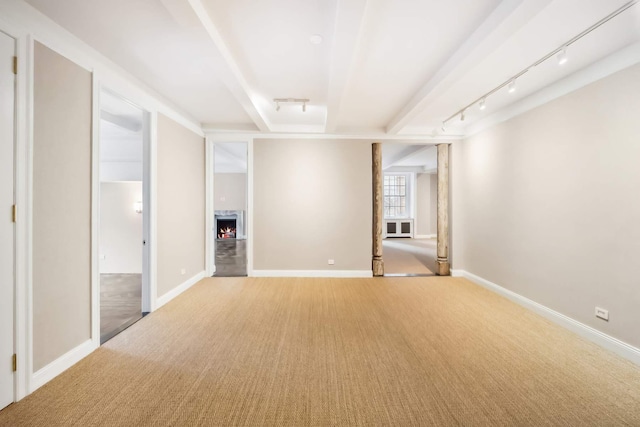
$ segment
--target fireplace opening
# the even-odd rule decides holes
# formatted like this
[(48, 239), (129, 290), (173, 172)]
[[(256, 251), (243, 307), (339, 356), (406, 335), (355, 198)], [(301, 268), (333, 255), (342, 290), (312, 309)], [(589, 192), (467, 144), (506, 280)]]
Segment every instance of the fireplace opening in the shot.
[(217, 230), (218, 228), (217, 237), (219, 239), (236, 239), (236, 219), (217, 219)]

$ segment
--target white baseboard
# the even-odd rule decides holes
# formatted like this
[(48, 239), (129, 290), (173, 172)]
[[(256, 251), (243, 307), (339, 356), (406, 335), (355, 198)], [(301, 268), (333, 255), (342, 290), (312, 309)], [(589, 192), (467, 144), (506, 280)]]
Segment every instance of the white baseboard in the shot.
[(631, 361), (636, 364), (640, 365), (640, 349), (608, 335), (596, 329), (584, 324), (565, 315), (498, 285), (483, 278), (463, 270), (452, 270), (452, 276), (463, 277), (487, 289), (499, 294), (524, 307), (581, 336)]
[(316, 277), (349, 278), (364, 278), (373, 277), (372, 270), (253, 270), (251, 276), (256, 277)]
[(29, 393), (33, 392), (75, 364), (98, 348), (99, 344), (90, 339), (89, 339), (66, 353), (33, 374), (30, 383), (29, 381), (30, 388)]
[(161, 296), (157, 298), (155, 309), (158, 309), (182, 293), (188, 289), (196, 283), (207, 276), (206, 271), (203, 271), (190, 278), (170, 291)]
[(414, 238), (417, 239), (428, 239), (435, 238), (438, 236), (435, 234), (428, 234), (424, 235), (414, 235)]

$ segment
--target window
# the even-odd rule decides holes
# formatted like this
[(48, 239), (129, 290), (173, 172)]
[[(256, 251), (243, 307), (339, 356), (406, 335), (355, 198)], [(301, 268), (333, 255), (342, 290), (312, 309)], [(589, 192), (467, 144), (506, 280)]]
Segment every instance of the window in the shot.
[(384, 218), (410, 218), (410, 174), (385, 174), (384, 177), (383, 187), (384, 201)]

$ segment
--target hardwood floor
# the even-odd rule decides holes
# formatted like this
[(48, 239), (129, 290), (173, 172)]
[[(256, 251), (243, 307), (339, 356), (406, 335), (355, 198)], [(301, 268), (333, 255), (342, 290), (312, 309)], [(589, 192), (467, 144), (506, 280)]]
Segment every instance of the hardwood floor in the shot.
[(141, 302), (142, 274), (100, 274), (100, 324), (101, 344), (105, 342), (137, 321), (142, 317)]
[(216, 277), (230, 277), (247, 276), (247, 270), (246, 239), (217, 239), (215, 243), (216, 247), (216, 252), (215, 261), (216, 271), (213, 276)]

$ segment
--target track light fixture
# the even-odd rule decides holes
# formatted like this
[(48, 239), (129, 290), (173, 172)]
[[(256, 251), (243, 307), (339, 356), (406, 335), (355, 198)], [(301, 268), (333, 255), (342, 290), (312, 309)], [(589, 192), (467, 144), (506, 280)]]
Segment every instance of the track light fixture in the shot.
[(306, 104), (311, 100), (307, 98), (274, 98), (273, 100), (276, 104), (276, 111), (279, 111), (281, 106), (280, 104), (283, 103), (287, 103), (302, 104), (302, 111), (306, 113)]
[(568, 62), (568, 58), (566, 54), (566, 47), (563, 47), (561, 51), (557, 54), (557, 57), (558, 65), (563, 65)]
[(513, 93), (516, 89), (516, 80), (523, 75), (552, 57), (556, 55), (559, 66), (565, 64), (568, 60), (566, 53), (567, 48), (574, 43), (620, 14), (640, 2), (640, 0), (631, 0), (597, 22), (584, 30), (563, 44), (513, 76), (496, 87), (462, 108), (450, 116), (442, 122), (442, 131), (445, 132), (445, 124), (460, 114), (461, 121), (464, 121), (466, 109), (478, 103), (480, 111), (485, 109), (486, 98), (505, 87), (507, 87), (509, 93)]

